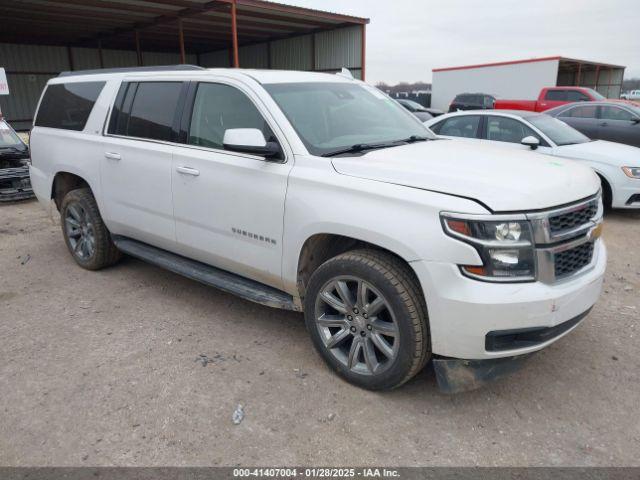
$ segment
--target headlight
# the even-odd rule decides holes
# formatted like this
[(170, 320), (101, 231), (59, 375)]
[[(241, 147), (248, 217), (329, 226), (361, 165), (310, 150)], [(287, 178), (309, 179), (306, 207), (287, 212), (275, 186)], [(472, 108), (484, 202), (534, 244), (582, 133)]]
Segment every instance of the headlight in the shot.
[(640, 179), (640, 167), (622, 167), (622, 169), (627, 176), (633, 178)]
[(535, 254), (533, 245), (531, 225), (528, 220), (507, 218), (498, 220), (477, 220), (470, 216), (443, 213), (441, 217), (445, 233), (453, 237), (470, 244), (476, 248), (483, 262), (482, 266), (461, 265), (460, 268), (465, 275), (478, 279), (497, 282), (523, 282), (535, 280)]

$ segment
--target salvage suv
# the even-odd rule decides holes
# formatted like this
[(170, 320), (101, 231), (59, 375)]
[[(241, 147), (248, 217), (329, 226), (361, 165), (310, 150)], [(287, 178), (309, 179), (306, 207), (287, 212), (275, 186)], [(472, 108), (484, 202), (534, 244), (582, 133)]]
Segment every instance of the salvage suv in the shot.
[(370, 389), (389, 389), (404, 384), (432, 360), (440, 387), (449, 392), (475, 387), (520, 365), (522, 359), (547, 346), (576, 327), (599, 298), (607, 259), (601, 235), (602, 211), (599, 179), (591, 170), (572, 161), (435, 138), (417, 119), (382, 92), (345, 74), (178, 67), (66, 73), (49, 81), (40, 101), (31, 136), (33, 186), (39, 200), (60, 210), (63, 237), (73, 258), (83, 268), (95, 270), (113, 265), (125, 253), (263, 305), (304, 312), (306, 325), (316, 349), (329, 366), (354, 385)]

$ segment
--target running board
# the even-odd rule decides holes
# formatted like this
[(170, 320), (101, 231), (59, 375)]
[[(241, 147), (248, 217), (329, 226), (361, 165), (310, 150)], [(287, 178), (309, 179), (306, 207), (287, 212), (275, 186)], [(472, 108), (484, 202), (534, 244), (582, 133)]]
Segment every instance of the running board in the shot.
[(124, 253), (189, 278), (256, 303), (276, 308), (298, 311), (300, 310), (295, 304), (291, 295), (263, 284), (194, 260), (189, 259), (126, 237), (118, 236), (113, 236), (114, 243), (118, 249)]

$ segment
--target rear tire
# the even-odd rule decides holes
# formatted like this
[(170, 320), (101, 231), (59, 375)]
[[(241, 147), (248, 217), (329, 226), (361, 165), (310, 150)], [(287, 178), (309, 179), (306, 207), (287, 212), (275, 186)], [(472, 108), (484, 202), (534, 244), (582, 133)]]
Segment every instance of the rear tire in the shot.
[(325, 262), (311, 276), (305, 297), (305, 322), (315, 347), (327, 364), (350, 383), (369, 390), (383, 390), (396, 388), (406, 382), (418, 373), (431, 357), (426, 306), (417, 281), (406, 263), (389, 253), (369, 249), (346, 252)]
[(75, 261), (83, 268), (90, 270), (98, 270), (117, 263), (122, 256), (121, 252), (117, 249), (112, 240), (110, 234), (101, 217), (95, 198), (88, 187), (69, 191), (64, 197), (60, 208), (62, 230), (66, 245)]

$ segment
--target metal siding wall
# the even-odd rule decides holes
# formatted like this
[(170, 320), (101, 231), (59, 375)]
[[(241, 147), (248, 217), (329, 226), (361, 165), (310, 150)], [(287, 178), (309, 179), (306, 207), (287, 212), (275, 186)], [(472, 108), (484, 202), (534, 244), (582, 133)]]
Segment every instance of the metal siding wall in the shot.
[(100, 69), (100, 63), (98, 49), (84, 48), (72, 48), (72, 54), (73, 58), (74, 70)]
[(57, 72), (69, 69), (68, 54), (66, 47), (28, 45), (0, 43), (0, 66), (5, 68), (6, 71)]
[[(176, 53), (170, 52), (143, 52), (143, 62), (145, 66), (161, 65), (172, 65), (180, 63), (180, 55), (177, 51)], [(187, 64), (196, 64), (196, 55), (187, 54), (185, 59)]]
[(318, 70), (333, 69), (340, 69), (343, 67), (354, 69), (361, 68), (362, 64), (361, 52), (362, 54), (361, 45), (362, 39), (360, 26), (352, 26), (315, 34), (316, 62), (316, 67)]
[[(137, 55), (135, 51), (127, 51), (119, 50), (103, 49), (104, 68), (120, 68), (137, 66)], [(143, 61), (145, 56), (143, 51)]]
[(230, 66), (229, 57), (229, 53), (228, 49), (205, 53), (200, 55), (200, 62), (203, 67), (212, 68), (227, 68)]
[(239, 49), (239, 56), (240, 66), (243, 68), (249, 68), (266, 69), (269, 67), (268, 52), (268, 48), (266, 43), (263, 43), (254, 45), (241, 47)]
[(505, 99), (536, 99), (542, 87), (552, 86), (556, 84), (558, 71), (558, 60), (545, 61), (474, 68), (433, 72), (431, 106), (438, 109), (447, 110), (450, 103), (458, 93), (483, 93), (492, 94)]
[[(0, 109), (3, 114), (16, 130), (27, 130), (31, 128), (31, 120), (43, 89), (49, 79), (53, 77), (52, 75), (40, 74), (19, 75), (9, 74), (7, 79), (9, 84), (10, 91), (10, 95), (6, 96), (0, 96)], [(16, 120), (28, 120), (25, 122), (16, 122)]]
[(311, 35), (302, 36), (275, 41), (271, 42), (271, 68), (275, 69), (292, 70), (312, 70), (312, 57), (311, 53), (312, 41)]

